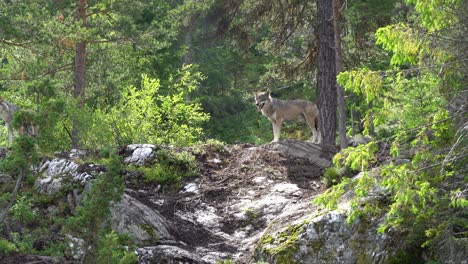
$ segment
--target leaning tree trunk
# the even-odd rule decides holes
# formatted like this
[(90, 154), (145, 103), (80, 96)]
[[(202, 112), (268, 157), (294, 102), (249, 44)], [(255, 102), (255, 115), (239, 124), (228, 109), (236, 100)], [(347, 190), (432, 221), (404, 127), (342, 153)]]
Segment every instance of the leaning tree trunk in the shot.
[[(337, 76), (343, 69), (343, 62), (341, 42), (341, 34), (342, 18), (340, 10), (342, 4), (342, 0), (333, 0), (333, 9), (334, 25), (335, 47), (336, 59), (335, 57), (336, 69)], [(346, 116), (344, 94), (344, 88), (337, 83), (336, 87), (338, 98), (337, 96), (338, 110), (339, 116), (338, 123), (340, 139), (340, 145), (341, 149), (347, 148), (346, 127)]]
[[(75, 51), (74, 66), (73, 70), (74, 74), (74, 78), (72, 95), (77, 99), (80, 107), (83, 108), (84, 106), (85, 91), (86, 79), (86, 50), (87, 44), (85, 40), (79, 40), (75, 45)], [(86, 27), (87, 7), (87, 0), (78, 0), (78, 9), (76, 15), (76, 21), (80, 22), (82, 23), (82, 27)], [(73, 120), (72, 137), (72, 148), (78, 148), (80, 144), (79, 131), (80, 123), (78, 119)]]
[(337, 96), (336, 82), (335, 49), (334, 33), (333, 12), (333, 8), (332, 1), (328, 0), (317, 0), (317, 22), (316, 35), (318, 42), (317, 84), (317, 102), (319, 110), (319, 125), (322, 136), (322, 148), (325, 150), (335, 146), (336, 136), (336, 118)]
[(23, 169), (20, 169), (19, 175), (17, 180), (9, 202), (5, 208), (0, 213), (0, 223), (4, 223), (5, 218), (13, 205), (16, 201), (17, 195), (17, 193), (20, 188), (24, 177), (24, 173)]

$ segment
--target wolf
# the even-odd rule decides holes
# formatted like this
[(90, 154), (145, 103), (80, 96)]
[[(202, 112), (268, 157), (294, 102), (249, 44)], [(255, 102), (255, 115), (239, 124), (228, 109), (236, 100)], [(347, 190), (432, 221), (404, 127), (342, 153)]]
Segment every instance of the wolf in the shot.
[[(13, 125), (12, 123), (14, 114), (19, 110), (19, 107), (12, 103), (6, 101), (0, 97), (0, 117), (5, 123), (8, 129), (8, 138), (9, 146), (11, 146), (13, 142)], [(23, 135), (27, 134), (37, 138), (39, 133), (39, 127), (37, 124), (33, 124), (30, 120), (24, 120), (18, 129), (19, 134)]]
[(254, 93), (257, 111), (268, 118), (272, 123), (274, 140), (271, 142), (278, 142), (280, 138), (281, 127), (283, 121), (292, 121), (296, 120), (301, 121), (305, 121), (312, 131), (312, 143), (320, 144), (321, 140), (321, 135), (318, 128), (319, 122), (318, 116), (319, 112), (316, 104), (306, 100), (283, 100), (272, 98), (269, 88), (266, 92), (260, 92)]

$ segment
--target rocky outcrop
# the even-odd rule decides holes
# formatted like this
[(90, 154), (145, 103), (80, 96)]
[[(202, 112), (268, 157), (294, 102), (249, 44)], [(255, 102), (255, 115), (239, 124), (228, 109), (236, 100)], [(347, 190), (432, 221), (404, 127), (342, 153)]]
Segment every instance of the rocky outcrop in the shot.
[[(150, 187), (126, 192), (134, 196), (153, 210), (161, 213), (170, 226), (169, 231), (175, 238), (175, 244), (159, 245), (140, 248), (137, 252), (142, 263), (176, 263), (180, 260), (189, 263), (216, 263), (223, 259), (231, 259), (244, 264), (251, 261), (253, 248), (265, 229), (273, 222), (282, 221), (289, 222), (312, 213), (313, 209), (310, 205), (310, 199), (322, 191), (323, 186), (319, 178), (325, 168), (330, 165), (329, 161), (321, 157), (320, 147), (311, 143), (294, 141), (283, 141), (262, 146), (240, 145), (214, 150), (203, 150), (197, 154), (200, 166), (200, 177), (186, 182), (180, 191), (168, 195), (156, 192)], [(146, 145), (131, 145), (121, 150), (125, 161), (146, 164), (154, 162), (156, 146)]]
[[(350, 209), (350, 201), (354, 194), (352, 190), (348, 190), (339, 201), (338, 208), (332, 211), (322, 211), (318, 208), (312, 213), (293, 223), (285, 224), (272, 224), (265, 232), (255, 248), (255, 259), (264, 260), (270, 263), (305, 263), (309, 264), (360, 263), (364, 264), (369, 263), (387, 263), (398, 252), (403, 248), (403, 244), (395, 244), (395, 239), (385, 234), (381, 234), (376, 230), (381, 222), (378, 218), (365, 222), (357, 220), (350, 224), (347, 220)], [(381, 199), (382, 190), (374, 190), (368, 199)], [(363, 176), (361, 172), (351, 180), (355, 180)]]
[[(140, 246), (136, 251), (140, 263), (218, 263), (223, 260), (231, 260), (235, 263), (253, 263), (257, 261), (265, 261), (269, 263), (383, 263), (391, 248), (389, 238), (376, 232), (376, 226), (368, 223), (356, 223), (350, 226), (346, 221), (346, 210), (323, 212), (309, 202), (325, 189), (319, 178), (331, 162), (323, 157), (320, 147), (311, 143), (296, 141), (284, 141), (260, 146), (245, 144), (241, 145), (192, 148), (173, 148), (142, 144), (129, 145), (119, 149), (124, 163), (136, 167), (143, 166), (150, 167), (158, 163), (158, 151), (164, 149), (166, 153), (186, 151), (195, 155), (199, 166), (199, 176), (184, 179), (176, 186), (169, 188), (144, 180), (142, 174), (130, 169), (122, 175), (126, 183), (126, 189), (122, 200), (112, 207), (112, 226), (115, 231), (128, 234)], [(71, 182), (74, 187), (73, 197), (81, 195), (89, 180), (96, 177), (105, 169), (100, 166), (82, 162), (78, 154), (73, 157), (62, 156), (44, 162), (39, 168), (39, 176), (35, 185), (39, 192), (53, 195), (61, 192)]]
[(285, 227), (281, 227), (278, 231), (273, 228), (268, 230), (259, 241), (256, 247), (255, 259), (267, 261), (269, 263), (305, 263), (309, 264), (360, 263), (388, 263), (388, 261), (400, 248), (395, 244), (392, 238), (387, 235), (378, 233), (376, 224), (356, 222), (351, 225), (346, 222), (347, 214), (333, 211)]
[(122, 200), (113, 206), (111, 210), (112, 215), (111, 219), (113, 230), (118, 232), (127, 234), (139, 244), (164, 243), (165, 241), (174, 239), (169, 233), (169, 227), (163, 216), (158, 212), (148, 207), (129, 195), (124, 193)]

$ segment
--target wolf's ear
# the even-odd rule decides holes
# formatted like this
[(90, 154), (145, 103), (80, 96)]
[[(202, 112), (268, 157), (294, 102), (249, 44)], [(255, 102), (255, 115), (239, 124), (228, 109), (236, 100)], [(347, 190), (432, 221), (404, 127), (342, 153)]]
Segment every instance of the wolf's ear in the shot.
[(269, 88), (268, 88), (266, 93), (269, 98), (271, 99), (271, 92)]

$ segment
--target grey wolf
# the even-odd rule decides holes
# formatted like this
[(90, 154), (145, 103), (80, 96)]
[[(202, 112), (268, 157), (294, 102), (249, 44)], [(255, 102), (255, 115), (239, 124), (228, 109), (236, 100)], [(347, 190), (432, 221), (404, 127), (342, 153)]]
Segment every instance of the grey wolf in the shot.
[(319, 122), (318, 117), (319, 112), (316, 104), (306, 100), (282, 100), (274, 98), (272, 99), (270, 89), (265, 92), (260, 92), (254, 93), (257, 110), (265, 116), (271, 121), (273, 129), (273, 134), (274, 138), (272, 142), (279, 142), (281, 129), (283, 121), (305, 121), (312, 131), (312, 143), (319, 144), (321, 141), (321, 135), (318, 129)]
[[(8, 129), (8, 138), (9, 146), (11, 146), (13, 142), (13, 119), (14, 115), (19, 109), (19, 107), (12, 103), (6, 101), (0, 97), (0, 117), (5, 123)], [(23, 135), (25, 134), (37, 137), (39, 133), (39, 129), (38, 125), (32, 123), (31, 120), (24, 120), (18, 128), (18, 132)]]

